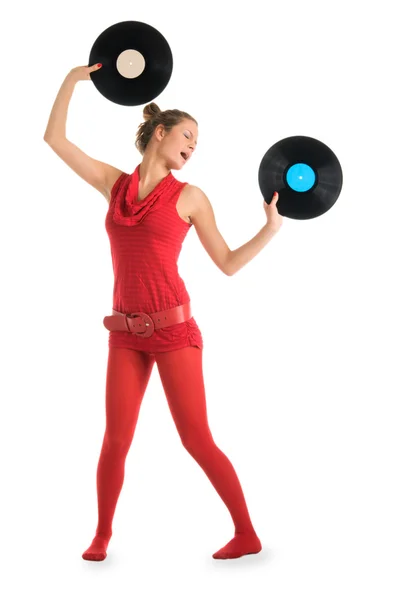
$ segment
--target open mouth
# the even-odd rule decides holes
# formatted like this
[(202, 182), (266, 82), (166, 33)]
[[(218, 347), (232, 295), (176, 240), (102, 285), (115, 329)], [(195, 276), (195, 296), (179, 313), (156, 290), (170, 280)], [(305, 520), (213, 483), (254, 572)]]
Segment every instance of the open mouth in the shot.
[(185, 161), (187, 160), (188, 156), (185, 152), (182, 152), (180, 153), (182, 157), (183, 157)]

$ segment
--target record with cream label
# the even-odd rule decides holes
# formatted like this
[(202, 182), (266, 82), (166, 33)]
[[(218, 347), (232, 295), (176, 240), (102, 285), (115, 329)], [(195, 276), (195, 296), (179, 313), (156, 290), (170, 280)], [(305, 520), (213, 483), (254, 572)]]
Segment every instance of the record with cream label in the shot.
[(148, 24), (137, 21), (125, 21), (114, 24), (102, 32), (95, 41), (90, 52), (88, 66), (100, 62), (103, 66), (99, 70), (91, 73), (91, 78), (98, 91), (107, 99), (118, 104), (128, 106), (134, 106), (148, 103), (155, 99), (165, 88), (170, 80), (173, 68), (173, 59), (171, 50), (167, 41), (160, 32)]

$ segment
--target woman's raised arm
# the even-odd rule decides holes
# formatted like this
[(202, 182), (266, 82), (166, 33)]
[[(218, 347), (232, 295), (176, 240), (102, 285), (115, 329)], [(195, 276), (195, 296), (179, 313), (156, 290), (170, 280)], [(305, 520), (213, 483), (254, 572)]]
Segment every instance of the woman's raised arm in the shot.
[(100, 67), (96, 65), (92, 67), (77, 67), (71, 70), (62, 84), (53, 105), (46, 130), (43, 138), (59, 157), (82, 178), (105, 196), (109, 203), (110, 193), (114, 183), (123, 172), (123, 171), (113, 166), (90, 157), (74, 144), (66, 138), (66, 124), (68, 108), (76, 83), (81, 80), (90, 79), (90, 73)]

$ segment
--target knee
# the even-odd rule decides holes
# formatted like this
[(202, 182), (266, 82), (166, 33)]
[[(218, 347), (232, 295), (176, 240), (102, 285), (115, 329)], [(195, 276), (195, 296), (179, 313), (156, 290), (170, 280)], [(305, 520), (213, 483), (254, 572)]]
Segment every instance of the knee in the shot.
[(103, 451), (113, 456), (118, 457), (122, 457), (126, 456), (128, 452), (131, 445), (132, 440), (131, 436), (112, 435), (106, 432), (103, 443)]
[(211, 448), (215, 447), (215, 443), (210, 433), (202, 433), (191, 431), (180, 435), (181, 441), (183, 446), (188, 453), (195, 458), (197, 458), (208, 453)]

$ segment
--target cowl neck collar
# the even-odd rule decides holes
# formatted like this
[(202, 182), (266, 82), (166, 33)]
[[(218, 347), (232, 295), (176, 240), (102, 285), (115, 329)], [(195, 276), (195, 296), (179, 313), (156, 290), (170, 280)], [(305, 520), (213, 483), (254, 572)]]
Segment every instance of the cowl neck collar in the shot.
[(159, 182), (151, 192), (144, 198), (138, 201), (138, 196), (140, 176), (140, 163), (132, 174), (128, 175), (116, 196), (113, 217), (114, 222), (123, 225), (131, 226), (136, 225), (141, 222), (151, 210), (155, 210), (169, 200), (173, 193), (178, 187), (184, 184), (176, 180), (171, 172)]

